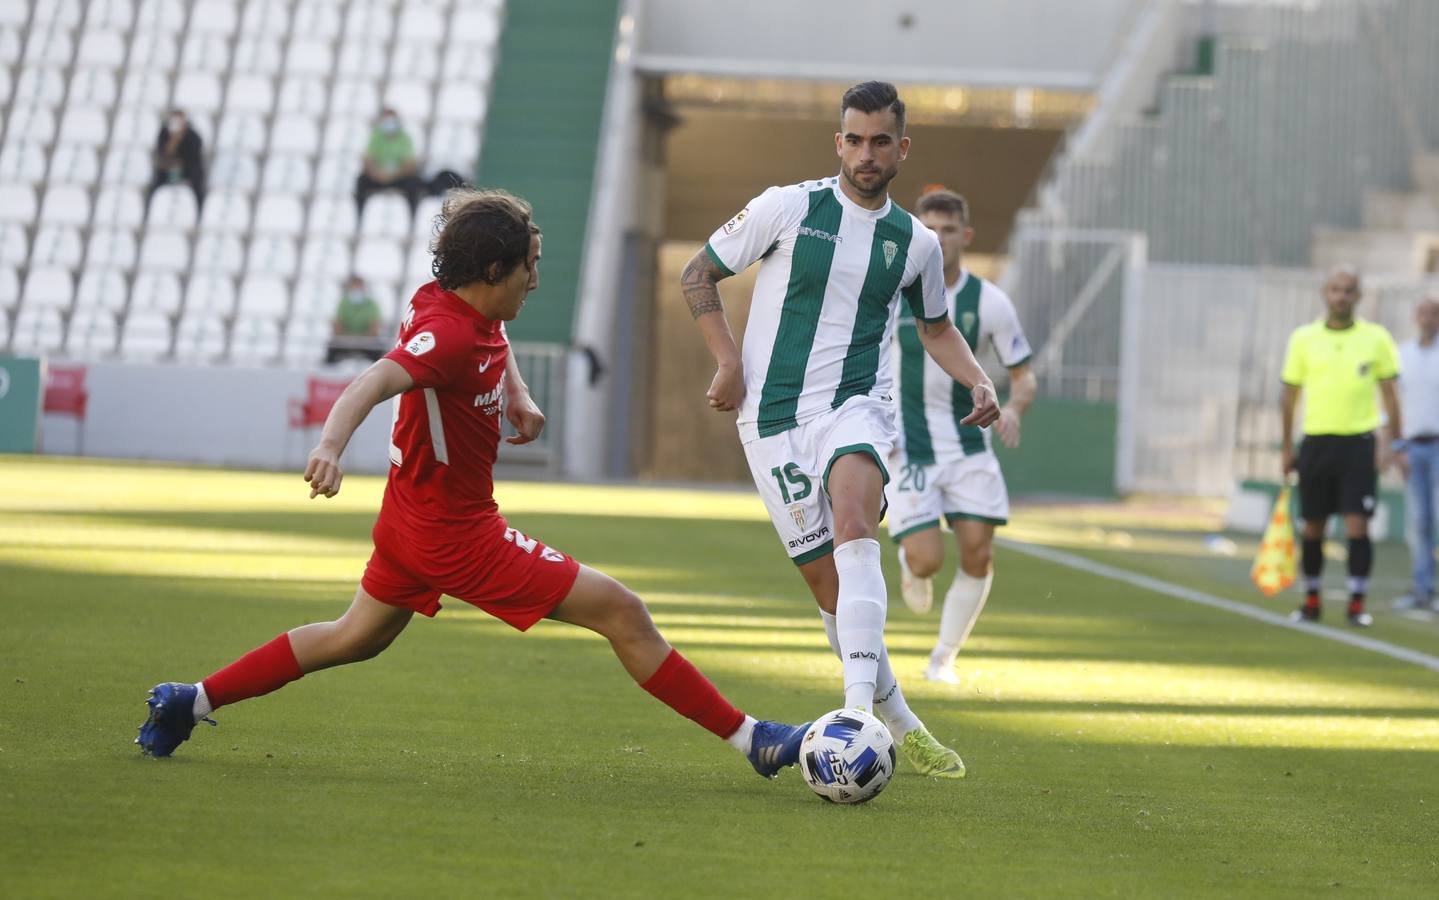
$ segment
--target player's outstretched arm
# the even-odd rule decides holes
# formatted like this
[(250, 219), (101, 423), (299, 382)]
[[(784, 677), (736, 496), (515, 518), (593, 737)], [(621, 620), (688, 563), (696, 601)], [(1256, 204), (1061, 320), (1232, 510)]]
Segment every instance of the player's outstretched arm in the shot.
[(918, 331), (921, 343), (927, 353), (952, 378), (970, 390), (974, 409), (960, 422), (967, 425), (988, 426), (999, 418), (1000, 412), (994, 385), (975, 358), (968, 344), (949, 318), (945, 317), (932, 322), (918, 321)]
[(309, 456), (304, 478), (311, 486), (310, 499), (320, 495), (333, 498), (338, 492), (343, 475), (339, 460), (355, 431), (376, 405), (413, 387), (413, 379), (402, 366), (388, 359), (381, 359), (368, 368), (347, 387), (336, 402), (325, 422), (319, 443)]
[(517, 434), (506, 439), (508, 443), (516, 445), (528, 443), (538, 438), (545, 424), (545, 416), (533, 400), (528, 388), (521, 375), (512, 346), (504, 377), (505, 400), (505, 417), (516, 430)]
[(698, 324), (705, 342), (717, 364), (717, 371), (707, 395), (710, 408), (722, 412), (738, 409), (744, 398), (744, 378), (740, 353), (727, 320), (717, 284), (729, 274), (720, 269), (703, 248), (687, 264), (681, 276), (681, 287), (691, 314)]

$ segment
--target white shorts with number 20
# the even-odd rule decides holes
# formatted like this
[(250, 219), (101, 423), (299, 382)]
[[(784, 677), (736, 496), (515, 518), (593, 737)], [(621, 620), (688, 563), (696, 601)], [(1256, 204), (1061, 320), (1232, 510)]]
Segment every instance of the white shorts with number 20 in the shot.
[(791, 560), (799, 566), (833, 552), (833, 516), (827, 492), (828, 472), (836, 459), (849, 453), (863, 453), (872, 457), (889, 483), (885, 460), (889, 458), (897, 434), (893, 404), (864, 395), (848, 399), (841, 407), (774, 436), (756, 438), (743, 445), (755, 484)]
[(898, 542), (908, 535), (931, 527), (938, 528), (942, 519), (952, 526), (959, 520), (976, 520), (998, 525), (1007, 524), (1009, 513), (1007, 488), (996, 456), (990, 451), (931, 465), (909, 464), (903, 450), (895, 450), (890, 457), (890, 469), (894, 476), (885, 489), (889, 505), (888, 528), (892, 540)]

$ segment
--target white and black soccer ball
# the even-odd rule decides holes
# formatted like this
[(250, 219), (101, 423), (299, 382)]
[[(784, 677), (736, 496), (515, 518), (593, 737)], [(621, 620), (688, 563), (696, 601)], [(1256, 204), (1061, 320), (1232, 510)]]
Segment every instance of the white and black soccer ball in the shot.
[(812, 723), (800, 745), (799, 761), (802, 774), (810, 788), (825, 800), (837, 803), (854, 804), (865, 802), (877, 796), (891, 780), (895, 771), (896, 751), (892, 735), (883, 723), (869, 713), (854, 709), (839, 709), (821, 716)]

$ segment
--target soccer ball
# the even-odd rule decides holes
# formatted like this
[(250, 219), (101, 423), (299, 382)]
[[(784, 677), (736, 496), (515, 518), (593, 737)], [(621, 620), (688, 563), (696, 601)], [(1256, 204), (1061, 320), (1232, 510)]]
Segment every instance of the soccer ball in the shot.
[(800, 744), (800, 768), (809, 787), (823, 799), (834, 803), (853, 804), (865, 802), (877, 796), (891, 780), (895, 770), (896, 752), (893, 738), (886, 726), (869, 713), (854, 709), (839, 709), (823, 715), (813, 722)]

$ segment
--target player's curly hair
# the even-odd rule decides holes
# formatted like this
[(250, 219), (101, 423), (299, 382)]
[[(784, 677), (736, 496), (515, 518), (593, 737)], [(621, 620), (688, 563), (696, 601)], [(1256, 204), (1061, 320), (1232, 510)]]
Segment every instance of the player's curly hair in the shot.
[(533, 209), (527, 201), (500, 189), (484, 190), (460, 188), (448, 192), (435, 224), (435, 236), (431, 243), (432, 272), (440, 287), (451, 291), (476, 281), (494, 285), (509, 276), (517, 266), (527, 264), (531, 235), (541, 233), (532, 218)]
[(916, 213), (920, 215), (930, 212), (935, 212), (957, 216), (964, 226), (970, 226), (970, 214), (968, 201), (961, 195), (941, 186), (930, 186), (923, 191), (916, 205)]

